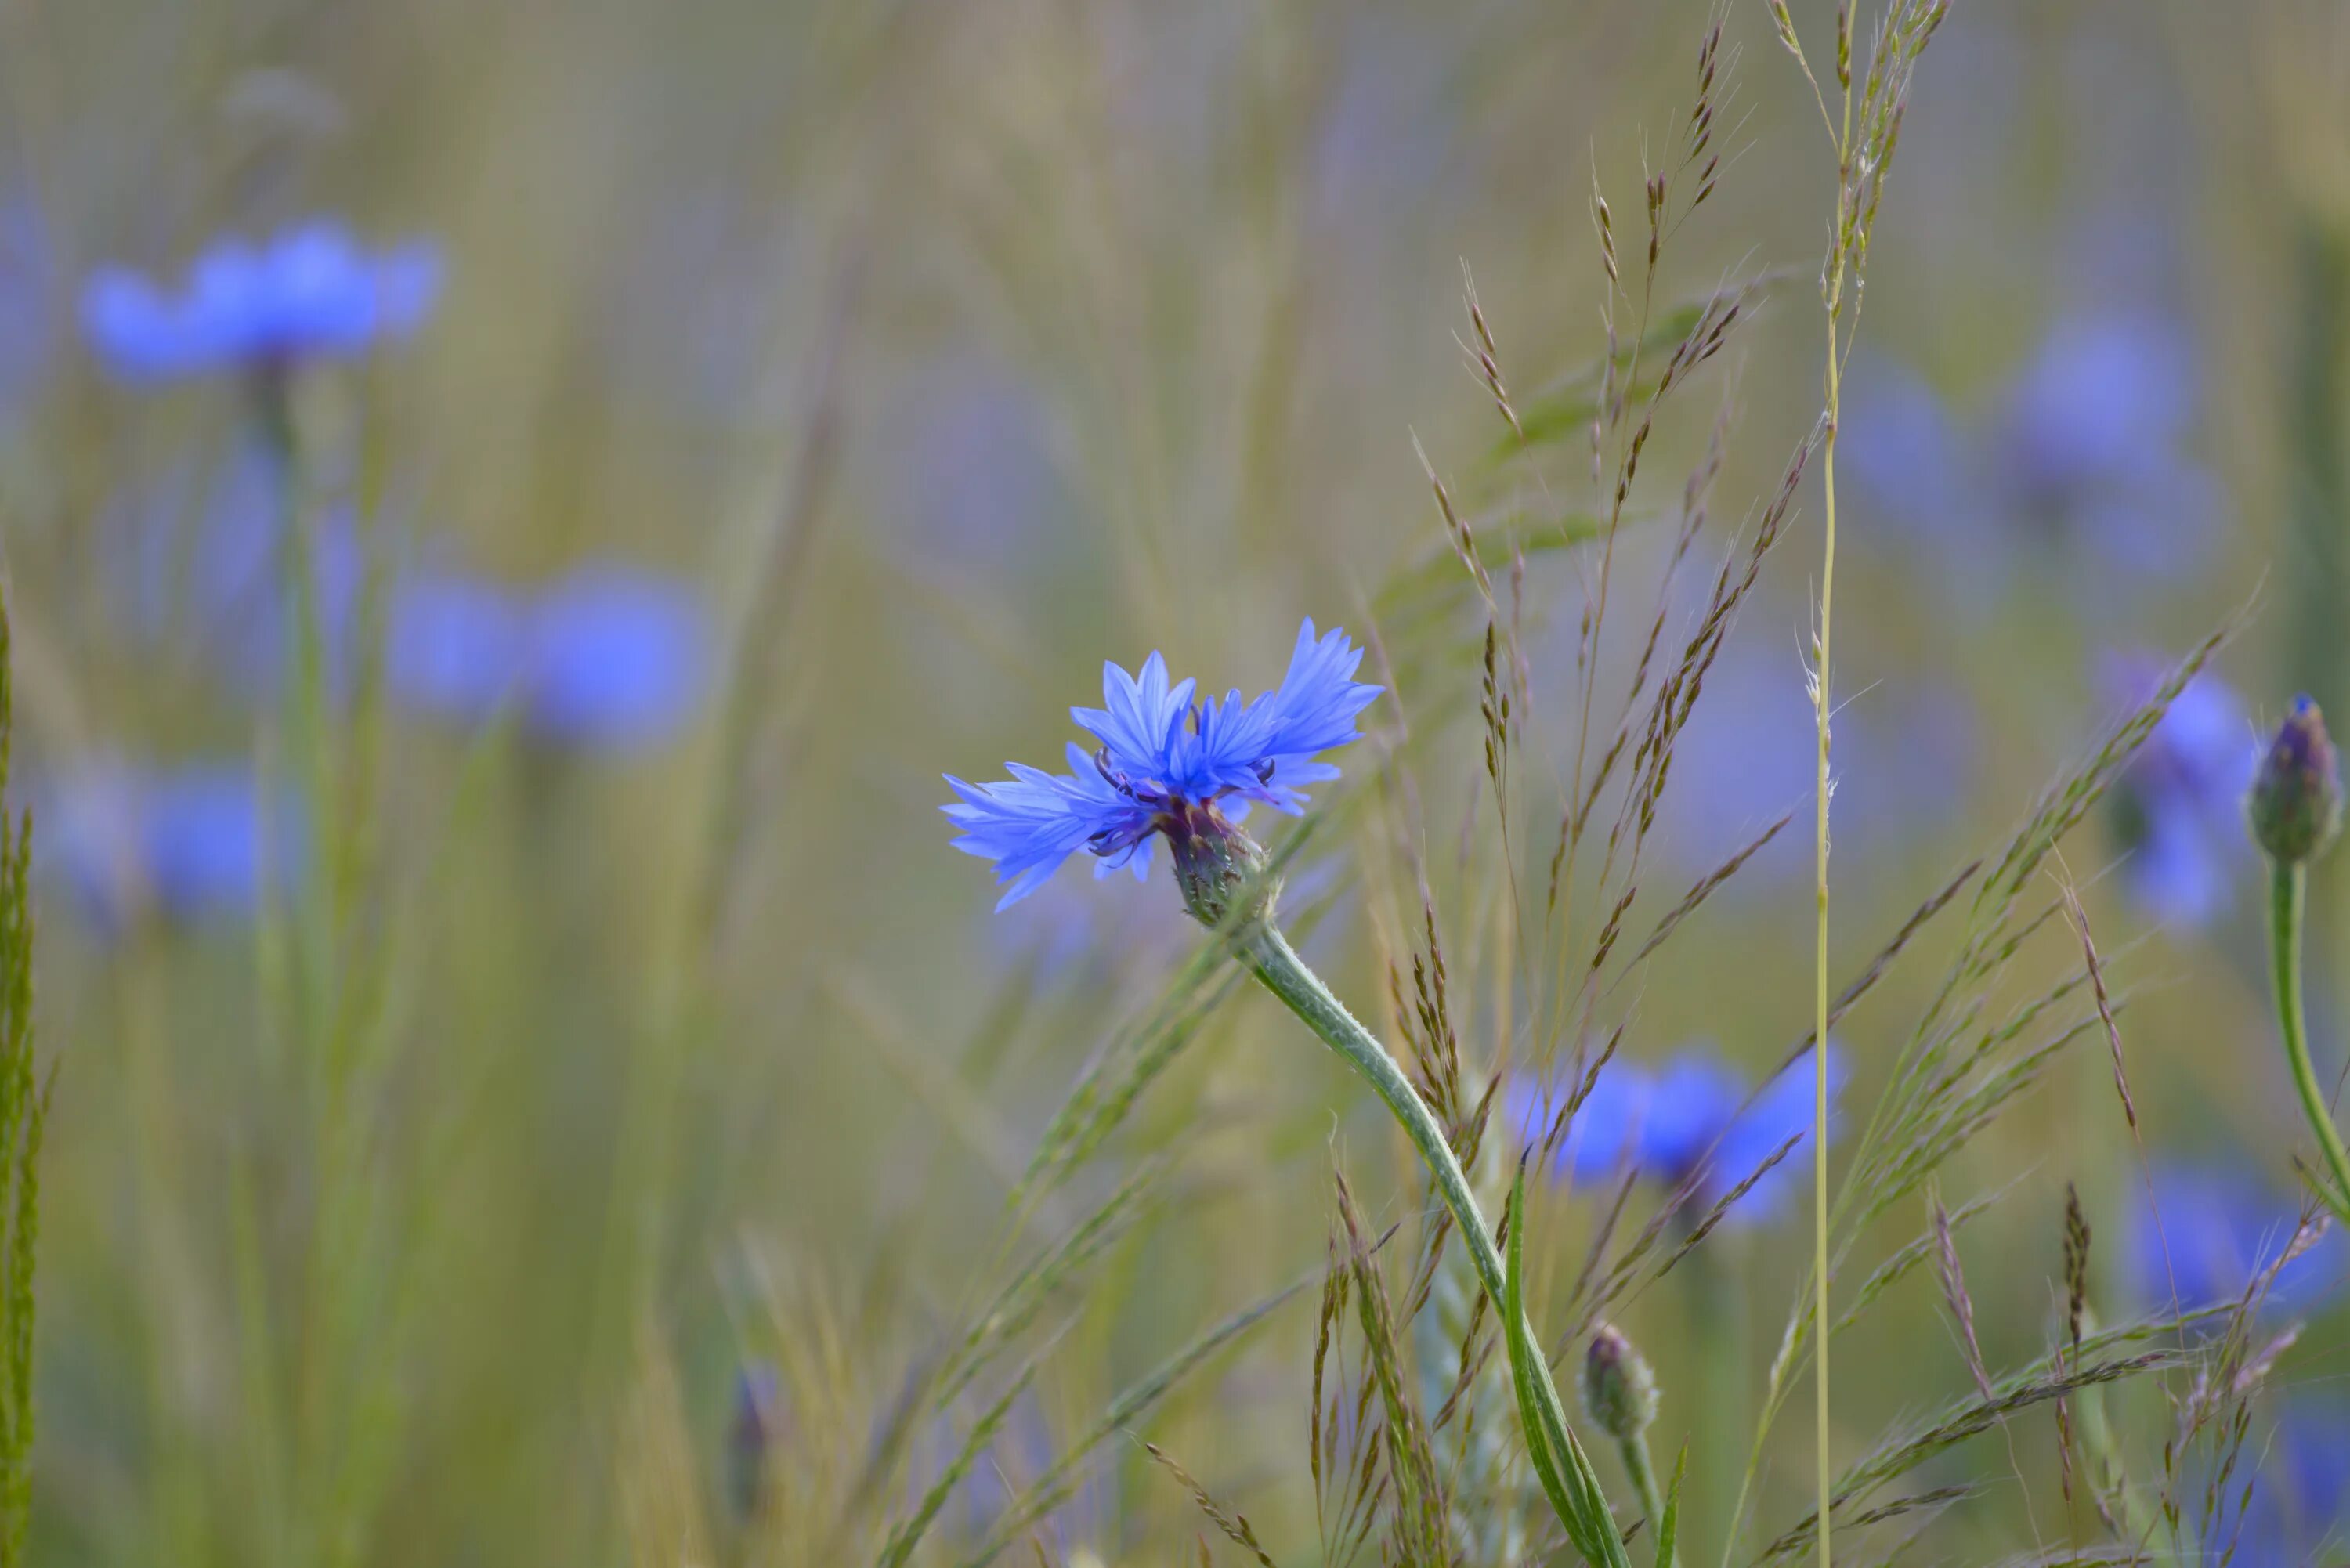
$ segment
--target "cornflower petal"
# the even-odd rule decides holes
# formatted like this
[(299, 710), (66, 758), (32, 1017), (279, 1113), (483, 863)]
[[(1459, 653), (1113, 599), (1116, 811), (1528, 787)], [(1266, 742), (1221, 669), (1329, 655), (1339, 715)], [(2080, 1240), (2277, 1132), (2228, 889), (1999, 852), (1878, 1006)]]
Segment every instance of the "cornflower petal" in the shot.
[(1154, 650), (1144, 662), (1139, 680), (1112, 660), (1104, 666), (1104, 708), (1072, 708), (1072, 720), (1100, 742), (1113, 769), (1138, 782), (1167, 784), (1171, 771), (1170, 753), (1188, 711), (1196, 683), (1190, 679), (1171, 685), (1162, 655)]

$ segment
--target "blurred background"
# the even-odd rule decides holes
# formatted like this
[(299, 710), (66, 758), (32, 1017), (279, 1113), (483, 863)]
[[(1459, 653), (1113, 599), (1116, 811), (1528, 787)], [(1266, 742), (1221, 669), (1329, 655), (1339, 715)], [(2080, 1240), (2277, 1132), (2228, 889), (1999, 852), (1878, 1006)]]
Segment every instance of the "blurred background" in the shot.
[[(1370, 637), (1397, 573), (1443, 550), (1415, 438), (1440, 473), (1504, 434), (1460, 343), (1465, 262), (1505, 376), (1533, 389), (1602, 351), (1594, 184), (1634, 233), (1644, 148), (1660, 145), (1690, 105), (1702, 3), (0, 5), (0, 504), (16, 671), (16, 792), (36, 816), (38, 1033), (61, 1067), (44, 1173), (35, 1560), (67, 1563), (743, 1562), (768, 1446), (853, 1454), (954, 1325), (1003, 1244), (1005, 1201), (1069, 1086), (1199, 950), (1171, 889), (1087, 878), (1081, 867), (1013, 909), (950, 846), (942, 778), (1055, 763), (1102, 660), (1156, 649), (1207, 691), (1276, 680), (1301, 616)], [(2066, 1182), (2089, 1210), (2100, 1314), (2153, 1305), (2144, 1191), (2166, 1203), (2174, 1272), (2230, 1289), (2292, 1226), (2294, 1103), (2264, 989), (2261, 878), (2235, 805), (2265, 724), (2297, 690), (2350, 712), (2350, 17), (2328, 0), (1963, 0), (1921, 66), (1846, 391), (1838, 691), (1837, 952), (1853, 972), (1946, 873), (1992, 845), (2158, 671), (2249, 600), (2251, 623), (2064, 853), (2117, 980), (2139, 1127), (2135, 1142), (2095, 1040), (1971, 1148), (1963, 1181), (2017, 1193), (1967, 1232), (1979, 1332), (1993, 1362), (2037, 1355), (2062, 1304), (2059, 1236)], [(1378, 1106), (1263, 996), (1213, 1011), (1107, 1152), (1107, 1179), (1157, 1154), (1180, 1199), (1118, 1236), (986, 1459), (959, 1485), (932, 1552), (985, 1535), (989, 1511), (1204, 1324), (1319, 1266), (1334, 1141), (1377, 1220), (1417, 1200)], [(1676, 888), (1783, 813), (1795, 824), (1708, 908), (1626, 1012), (1627, 1063), (1701, 1048), (1757, 1080), (1808, 1027), (1811, 743), (1803, 637), (1819, 541), (1808, 488), (1675, 765), (1658, 854)], [(1635, 529), (1616, 568), (1638, 585), (1627, 636), (1659, 593), (1679, 617), (1819, 410), (1814, 278), (1833, 189), (1816, 110), (1761, 5), (1727, 11), (1717, 193), (1673, 238), (1659, 297), (1784, 269), (1659, 455), (1637, 511), (1669, 514), (1714, 406), (1731, 411), (1715, 524), (1683, 576)], [(1374, 1023), (1419, 920), (1406, 847), (1451, 916), (1474, 737), (1440, 682), (1367, 714), (1361, 774), (1416, 779), (1419, 814), (1347, 815), (1298, 880), (1325, 907), (1311, 955)], [(1305, 1431), (1314, 1318), (1294, 1303), (1184, 1384), (1136, 1434), (1178, 1456), (1291, 1564), (1318, 1558)], [(1808, 1236), (1792, 1192), (1627, 1310), (1663, 1386), (1666, 1452), (1702, 1397), (1752, 1412)], [(2319, 1551), (2350, 1472), (2339, 1256), (2309, 1260), (2307, 1317), (2265, 1406), (2274, 1562)], [(1117, 1435), (1038, 1543), (1052, 1562), (1188, 1562), (1203, 1523), (1181, 1488)], [(1947, 1312), (1922, 1280), (1839, 1345), (1855, 1445), (1967, 1386)], [(1539, 562), (1525, 584), (1531, 747), (1566, 766), (1587, 563)], [(1972, 1562), (2031, 1549), (2060, 1505), (2051, 1471), (1984, 1459), (1992, 1480), (1933, 1526), (1937, 1554)], [(1866, 1105), (1939, 968), (1902, 971), (1843, 1026), (1847, 1105)], [(2313, 950), (2316, 1051), (2341, 1064), (2350, 885), (2320, 870)], [(1806, 1417), (1769, 1447), (1742, 1561), (1801, 1514), (1811, 1485)], [(902, 1511), (953, 1435), (924, 1438), (874, 1507)], [(1720, 1552), (1729, 1520), (1719, 1480), (1693, 1495), (1688, 1539)]]

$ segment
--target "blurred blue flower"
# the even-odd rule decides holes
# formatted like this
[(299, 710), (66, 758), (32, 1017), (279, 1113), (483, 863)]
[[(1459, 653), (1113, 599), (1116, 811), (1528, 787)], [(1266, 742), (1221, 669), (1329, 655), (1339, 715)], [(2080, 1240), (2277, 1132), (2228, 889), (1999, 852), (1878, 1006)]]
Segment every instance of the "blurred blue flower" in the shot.
[[(2259, 762), (2262, 742), (2236, 693), (2215, 676), (2204, 674), (2189, 682), (2168, 708), (2113, 791), (2113, 816), (2126, 858), (2120, 868), (2125, 887), (2134, 900), (2163, 922), (2190, 927), (2203, 925), (2230, 907), (2238, 875), (2253, 861), (2242, 817), (2242, 803)], [(2135, 705), (2149, 697), (2166, 669), (2160, 660), (2137, 653), (2110, 658), (2106, 682), (2125, 701)]]
[(513, 594), (483, 581), (450, 574), (420, 574), (398, 585), (388, 607), (387, 682), (394, 699), (421, 712), (474, 724), (512, 704), (531, 733), (561, 744), (598, 750), (634, 750), (664, 741), (691, 716), (708, 681), (712, 633), (702, 596), (681, 581), (601, 562), (580, 567), (530, 596)]
[(710, 652), (705, 611), (699, 595), (680, 582), (608, 564), (577, 569), (540, 593), (531, 609), (528, 649), (529, 722), (538, 733), (567, 743), (601, 749), (631, 749), (665, 740), (691, 715), (706, 680)]
[(320, 219), (288, 229), (258, 248), (233, 236), (220, 241), (196, 261), (178, 295), (122, 266), (102, 266), (89, 276), (82, 295), (82, 321), (92, 345), (112, 371), (131, 383), (148, 383), (209, 372), (359, 355), (380, 340), (405, 337), (427, 317), (439, 292), (442, 265), (436, 247), (414, 242), (370, 255), (338, 222)]
[(2192, 353), (2177, 321), (2150, 314), (2093, 314), (2060, 321), (2043, 339), (2009, 389), (2001, 418), (2002, 473), (2015, 493), (2063, 507), (2106, 488), (2138, 489), (2174, 460), (2173, 447), (2192, 423), (2196, 371)]
[[(1815, 1082), (1808, 1053), (1749, 1097), (1743, 1077), (1708, 1046), (1681, 1051), (1656, 1072), (1618, 1060), (1604, 1067), (1551, 1156), (1553, 1176), (1584, 1184), (1615, 1181), (1632, 1169), (1670, 1192), (1693, 1182), (1686, 1211), (1692, 1220), (1700, 1217), (1763, 1167), (1791, 1138), (1796, 1141), (1725, 1213), (1723, 1222), (1736, 1227), (1771, 1220), (1802, 1163), (1814, 1122)], [(1540, 1147), (1565, 1100), (1523, 1076), (1505, 1086), (1505, 1112), (1526, 1147)], [(1832, 1096), (1840, 1092), (1846, 1075), (1841, 1053), (1831, 1040), (1827, 1058)]]
[(978, 786), (947, 774), (961, 801), (941, 808), (962, 830), (954, 847), (994, 862), (999, 880), (1009, 885), (998, 909), (1026, 897), (1081, 847), (1095, 854), (1097, 877), (1130, 867), (1139, 881), (1148, 876), (1153, 836), (1182, 823), (1188, 811), (1205, 809), (1238, 822), (1254, 801), (1296, 815), (1307, 802), (1298, 786), (1336, 778), (1338, 770), (1313, 758), (1358, 738), (1357, 717), (1381, 689), (1352, 680), (1364, 653), (1339, 629), (1319, 636), (1311, 618), (1305, 620), (1281, 686), (1244, 703), (1239, 691), (1195, 703), (1193, 680), (1170, 684), (1164, 659), (1154, 650), (1137, 677), (1114, 663), (1105, 665), (1105, 707), (1072, 709), (1072, 719), (1099, 743), (1091, 756), (1072, 742), (1066, 751), (1072, 773), (1061, 775), (1011, 763), (1014, 779)]
[(2119, 584), (2188, 576), (2204, 561), (2220, 531), (2223, 498), (2215, 478), (2183, 450), (2195, 419), (2196, 369), (2191, 345), (2177, 319), (2157, 312), (2097, 309), (2061, 320), (2044, 337), (1982, 417), (1964, 421), (1914, 371), (1881, 357), (1856, 361), (1847, 434), (1839, 439), (1857, 484), (1931, 556), (1939, 579), (1967, 598), (1983, 597), (2018, 569), (2044, 570), (2025, 547), (2065, 545), (2085, 557), (2079, 582), (2102, 595)]
[(284, 796), (262, 789), (251, 769), (241, 763), (196, 763), (156, 770), (110, 763), (90, 767), (53, 783), (34, 844), (45, 873), (61, 877), (92, 922), (110, 931), (127, 928), (138, 914), (150, 909), (178, 921), (255, 916), (268, 886), (285, 883), (297, 868), (299, 814)]
[(2250, 1504), (2240, 1508), (2241, 1486), (2227, 1488), (2218, 1525), (2213, 1531), (2214, 1560), (2233, 1536), (2234, 1550), (2230, 1562), (2255, 1568), (2337, 1561), (2344, 1523), (2350, 1522), (2350, 1413), (2338, 1403), (2294, 1401), (2263, 1445), (2257, 1431), (2249, 1440), (2245, 1464), (2261, 1461)]
[[(2136, 1299), (2153, 1308), (2211, 1306), (2240, 1299), (2254, 1276), (2275, 1262), (2293, 1238), (2299, 1215), (2295, 1206), (2246, 1170), (2167, 1161), (2152, 1168), (2150, 1199), (2144, 1187), (2134, 1192), (2127, 1213), (2123, 1251)], [(2330, 1228), (2309, 1249), (2281, 1268), (2265, 1301), (2283, 1312), (2296, 1314), (2315, 1311), (2339, 1296), (2350, 1262), (2350, 1246), (2339, 1230)]]

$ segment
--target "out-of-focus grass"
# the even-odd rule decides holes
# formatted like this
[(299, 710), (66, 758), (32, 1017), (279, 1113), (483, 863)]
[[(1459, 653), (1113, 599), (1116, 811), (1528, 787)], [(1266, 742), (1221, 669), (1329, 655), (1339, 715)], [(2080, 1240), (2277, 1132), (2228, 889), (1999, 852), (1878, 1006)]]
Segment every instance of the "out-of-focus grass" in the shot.
[[(928, 1368), (1001, 1265), (1066, 1232), (1143, 1159), (1170, 1159), (1057, 1326), (1005, 1434), (949, 1509), (938, 1561), (1170, 1354), (1323, 1259), (1334, 1135), (1374, 1230), (1418, 1200), (1375, 1111), (1261, 996), (1222, 1001), (1137, 1109), (1103, 1166), (1006, 1239), (1005, 1206), (1055, 1106), (1199, 948), (1165, 885), (1093, 884), (1076, 872), (1003, 916), (972, 863), (947, 850), (939, 774), (1051, 755), (1100, 661), (1157, 649), (1208, 682), (1268, 684), (1299, 614), (1367, 628), (1405, 565), (1442, 548), (1411, 433), (1448, 475), (1472, 467), (1500, 431), (1451, 338), (1464, 256), (1515, 379), (1600, 353), (1588, 189), (1637, 188), (1641, 132), (1679, 105), (1701, 8), (1600, 5), (19, 7), (0, 19), (0, 535), (16, 649), (20, 771), (36, 787), (106, 758), (276, 765), (288, 753), (279, 711), (219, 668), (192, 626), (132, 614), (126, 550), (195, 539), (243, 417), (224, 383), (137, 392), (99, 371), (75, 319), (83, 275), (101, 260), (174, 275), (217, 232), (345, 213), (369, 240), (422, 234), (444, 248), (441, 309), (411, 342), (319, 379), (305, 411), (371, 537), (432, 540), (463, 566), (519, 587), (612, 555), (683, 576), (704, 594), (721, 656), (671, 744), (625, 757), (533, 741), (522, 725), (473, 734), (393, 709), (337, 742), (364, 836), (339, 946), (348, 1023), (381, 1055), (359, 1103), (329, 1116), (267, 958), (299, 908), (191, 923), (151, 909), (110, 929), (51, 877), (41, 885), (39, 1038), (64, 1061), (46, 1168), (36, 1561), (201, 1563), (740, 1560), (752, 1532), (732, 1521), (738, 1374), (782, 1370), (762, 1427), (803, 1496), (851, 1501), (915, 1370)], [(1963, 6), (1936, 44), (1871, 271), (1866, 344), (1925, 388), (1949, 430), (1943, 467), (1890, 430), (1866, 373), (1847, 391), (1836, 949), (1853, 972), (1952, 865), (1994, 841), (2122, 696), (2100, 683), (2109, 649), (2189, 646), (2272, 568), (2269, 613), (2227, 656), (2228, 678), (2272, 716), (2288, 688), (2341, 689), (2314, 565), (2339, 559), (2339, 410), (2320, 410), (2345, 353), (2321, 263), (2343, 201), (2308, 155), (2312, 92), (2280, 81), (2327, 21), (2272, 0), (2215, 40), (2188, 17), (2150, 27), (2137, 6)], [(2129, 868), (2105, 817), (2067, 849), (2116, 981), (2138, 998), (2121, 1021), (2146, 1146), (2247, 1171), (2290, 1211), (2293, 1110), (2262, 992), (2249, 850), (2216, 838), (2218, 909), (2139, 940)], [(2106, 1321), (2161, 1303), (2135, 1299), (2124, 1242), (2139, 1158), (2095, 1042), (1970, 1148), (1949, 1181), (2018, 1193), (1960, 1231), (1977, 1328), (1993, 1366), (2044, 1350), (2059, 1302), (2062, 1190), (2076, 1182), (2096, 1237), (2092, 1283)], [(1419, 863), (1493, 998), (1464, 1016), (1508, 1012), (1485, 849), (1467, 855), (1478, 761), (1430, 670), (1402, 683), (1414, 810), (1345, 815), (1316, 848), (1327, 909), (1308, 954), (1368, 1017), (1420, 907), (1401, 868)], [(1656, 887), (1671, 896), (1783, 811), (1808, 812), (1804, 569), (1785, 555), (1748, 606), (1665, 802)], [(1759, 1075), (1808, 1027), (1807, 892), (1792, 840), (1761, 857), (1658, 961), (1621, 1051), (1655, 1063), (1696, 1036)], [(1245, 1513), (1279, 1562), (1312, 1561), (1313, 1490), (1305, 1478), (1312, 1321), (1302, 1305), (1273, 1314), (1139, 1431)], [(1688, 1436), (1700, 1399), (1752, 1413), (1807, 1235), (1794, 1217), (1716, 1239), (1623, 1314), (1664, 1386), (1661, 1450)], [(1732, 265), (1809, 265), (1823, 186), (1812, 109), (1755, 8), (1733, 145), (1743, 150), (1702, 222), (1675, 242), (1672, 297), (1702, 292)], [(2107, 419), (2146, 388), (2081, 379), (2060, 404), (2132, 472), (2202, 477), (2134, 486), (2043, 480), (2012, 411), (2043, 346), (2082, 319), (2153, 319), (2186, 346), (2182, 412)], [(1839, 1452), (1970, 1386), (1939, 1296), (1922, 1272), (1838, 1343)], [(1805, 276), (1743, 338), (1722, 523), (1767, 493), (1815, 410)], [(1963, 1475), (1989, 1479), (1930, 1538), (1944, 1554), (1985, 1559), (2064, 1539), (2045, 1413)], [(1168, 1561), (1204, 1525), (1183, 1491), (1121, 1437), (1050, 1548)], [(1842, 1028), (1865, 1107), (1939, 969), (1895, 971)], [(1537, 557), (1526, 576), (1529, 657), (1564, 691), (1588, 566)], [(2308, 1420), (2341, 1371), (2340, 1307), (2314, 1304), (2267, 1407)], [(2318, 873), (2313, 1032), (2339, 1064), (2339, 874)], [(1765, 1456), (1752, 1548), (1802, 1516), (1807, 1429)], [(1659, 435), (1651, 515), (1669, 513), (1704, 420)], [(1683, 1550), (1718, 1552), (1730, 1493), (1691, 1480)], [(1526, 719), (1529, 766), (1555, 776), (1568, 742), (1564, 711)], [(2111, 1422), (2142, 1442), (2170, 1416), (2147, 1390), (2115, 1391)], [(778, 1561), (835, 1562), (850, 1550), (769, 1520)], [(1653, 577), (1666, 531), (1634, 527), (1617, 570)], [(1597, 1199), (1555, 1204), (1570, 1275)], [(911, 1473), (934, 1474), (961, 1431), (910, 1434)], [(1881, 1227), (1898, 1246), (1925, 1221), (1906, 1210)]]

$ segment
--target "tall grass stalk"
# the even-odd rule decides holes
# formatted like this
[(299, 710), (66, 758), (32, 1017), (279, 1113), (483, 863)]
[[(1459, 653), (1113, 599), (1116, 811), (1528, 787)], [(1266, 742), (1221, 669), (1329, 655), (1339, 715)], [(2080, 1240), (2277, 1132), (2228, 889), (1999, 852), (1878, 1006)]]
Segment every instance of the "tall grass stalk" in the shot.
[[(1838, 0), (1835, 52), (1835, 110), (1802, 47), (1785, 0), (1767, 0), (1780, 37), (1812, 86), (1837, 161), (1838, 178), (1831, 239), (1820, 277), (1825, 331), (1822, 453), (1824, 544), (1810, 693), (1815, 727), (1814, 1039), (1825, 1041), (1830, 1022), (1829, 939), (1833, 592), (1837, 537), (1835, 458), (1841, 411), (1842, 370), (1856, 334), (1869, 237), (1906, 108), (1909, 72), (1947, 11), (1947, 0), (1895, 0), (1881, 22), (1860, 95), (1854, 95), (1852, 17), (1849, 0)], [(1814, 1138), (1814, 1313), (1819, 1562), (1829, 1568), (1832, 1469), (1829, 1377), (1829, 1209), (1827, 1139)], [(1826, 1126), (1830, 1092), (1826, 1052), (1814, 1053), (1814, 1127)]]

